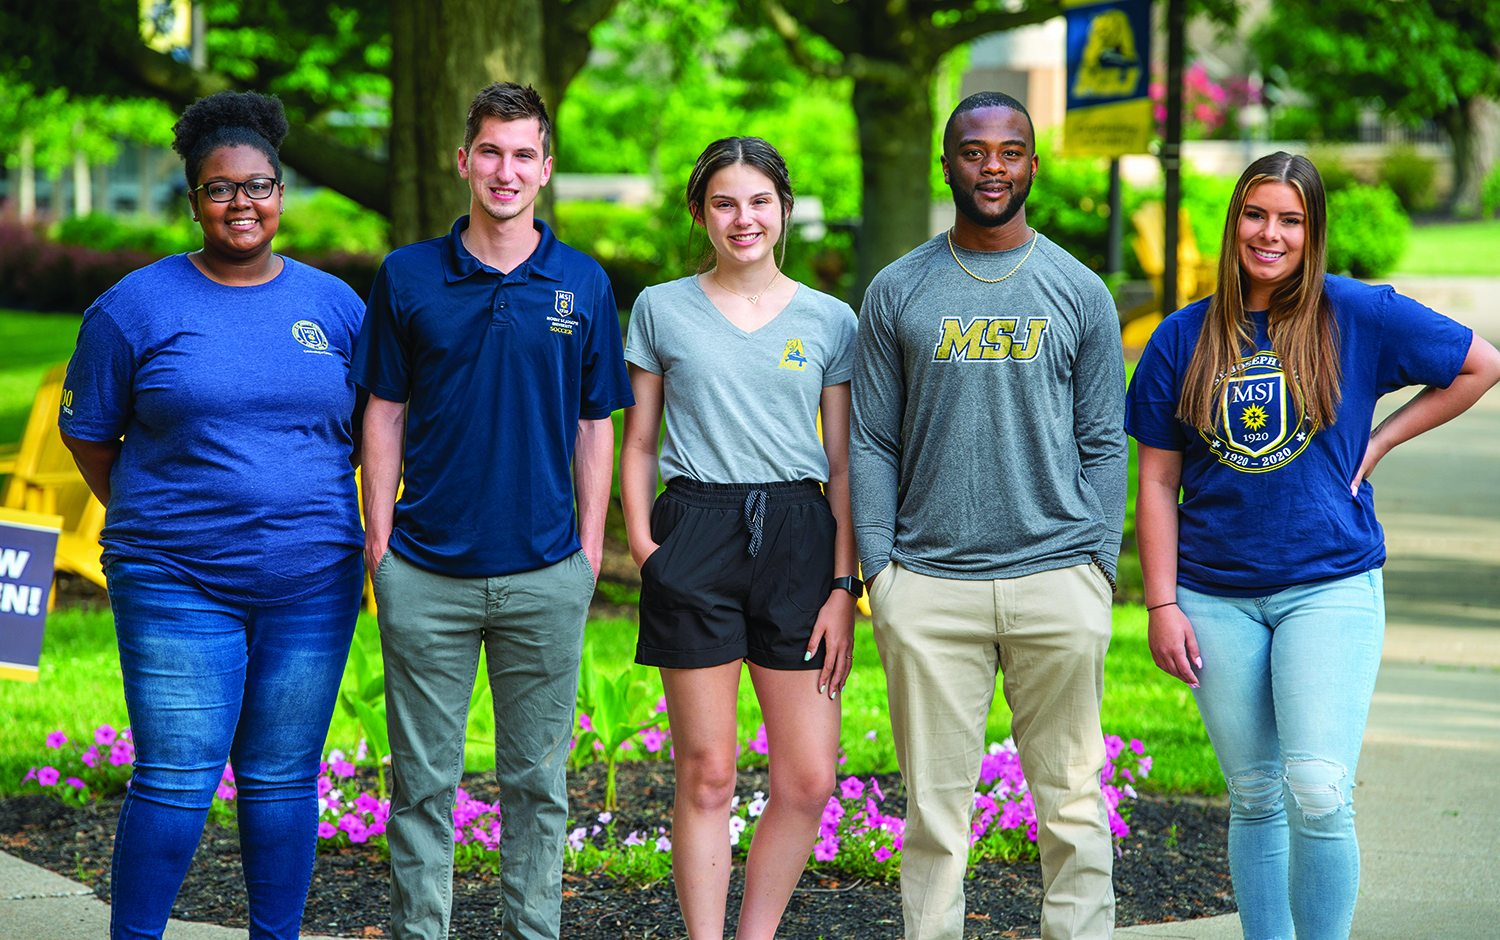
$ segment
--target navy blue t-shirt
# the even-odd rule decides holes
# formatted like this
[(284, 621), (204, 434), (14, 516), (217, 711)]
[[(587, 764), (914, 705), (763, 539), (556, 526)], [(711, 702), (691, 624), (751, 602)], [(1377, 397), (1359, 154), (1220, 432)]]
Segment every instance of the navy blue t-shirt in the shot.
[(379, 398), (408, 404), (402, 490), (389, 547), (419, 567), (453, 577), (487, 577), (539, 569), (578, 552), (571, 467), (579, 419), (601, 419), (632, 403), (615, 300), (607, 277), (596, 261), (558, 241), (543, 222), (534, 223), (541, 239), (531, 256), (506, 275), (481, 263), (464, 247), (460, 235), (469, 223), (464, 215), (447, 236), (405, 246), (388, 255), (376, 279), (354, 357), (353, 380)]
[(1313, 432), (1307, 417), (1294, 413), (1280, 361), (1267, 339), (1265, 312), (1251, 314), (1256, 324), (1253, 351), (1227, 380), (1232, 384), (1213, 433), (1203, 433), (1174, 417), (1182, 385), (1208, 306), (1207, 298), (1174, 313), (1155, 330), (1142, 355), (1127, 393), (1126, 430), (1144, 445), (1183, 452), (1182, 496), (1179, 508), (1178, 583), (1193, 590), (1217, 596), (1262, 596), (1299, 584), (1350, 576), (1382, 566), (1385, 559), (1383, 532), (1375, 517), (1372, 485), (1363, 481), (1355, 499), (1348, 492), (1368, 445), (1377, 398), (1409, 385), (1448, 386), (1460, 372), (1473, 331), (1392, 290), (1330, 275), (1324, 282), (1339, 334), (1343, 396), (1333, 425)]
[(355, 389), (348, 376), (351, 350), (364, 311), (357, 295), (339, 279), (289, 259), (273, 280), (257, 286), (226, 287), (204, 276), (186, 255), (174, 255), (127, 275), (86, 310), (69, 368), (58, 426), (74, 438), (95, 441), (125, 440), (110, 473), (111, 495), (101, 540), (104, 564), (127, 559), (161, 565), (227, 602), (274, 605), (293, 602), (324, 588), (363, 546), (351, 449)]

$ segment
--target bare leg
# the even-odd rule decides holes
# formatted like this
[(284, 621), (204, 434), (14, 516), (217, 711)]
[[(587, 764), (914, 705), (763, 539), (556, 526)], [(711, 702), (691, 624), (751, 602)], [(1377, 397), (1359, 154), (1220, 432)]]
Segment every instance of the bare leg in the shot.
[(770, 763), (770, 799), (756, 827), (746, 867), (746, 881), (736, 940), (771, 940), (816, 840), (820, 817), (834, 788), (840, 724), (840, 704), (817, 691), (818, 672), (775, 670), (749, 666), (766, 724)]
[(736, 782), (736, 710), (741, 660), (721, 666), (697, 669), (661, 669), (675, 754), (676, 783), (673, 822), (673, 878), (690, 940), (722, 940), (731, 864), (728, 821)]

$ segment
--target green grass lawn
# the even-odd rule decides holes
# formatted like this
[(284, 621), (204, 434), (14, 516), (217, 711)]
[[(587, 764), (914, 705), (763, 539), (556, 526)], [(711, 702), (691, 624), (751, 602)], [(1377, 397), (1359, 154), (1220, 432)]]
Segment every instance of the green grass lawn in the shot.
[(78, 315), (0, 311), (0, 442), (18, 441), (21, 437), (37, 390), (44, 374), (52, 365), (68, 360), (74, 348), (81, 319)]
[(1500, 276), (1500, 218), (1480, 221), (1430, 224), (1413, 227), (1409, 249), (1393, 274), (1423, 275)]
[[(61, 729), (72, 735), (86, 734), (101, 722), (121, 726), (127, 723), (111, 619), (108, 613), (61, 610), (50, 616), (38, 684), (0, 681), (0, 736), (0, 793), (13, 790), (26, 769), (43, 757), (42, 739), (51, 731)], [(1146, 647), (1146, 620), (1141, 607), (1116, 607), (1114, 640), (1108, 662), (1103, 721), (1106, 732), (1142, 740), (1157, 760), (1149, 786), (1155, 789), (1219, 792), (1224, 786), (1187, 688), (1155, 670)], [(70, 356), (80, 320), (79, 316), (0, 311), (0, 441), (19, 439), (37, 387), (47, 367)], [(867, 620), (857, 629), (856, 668), (844, 695), (845, 772), (866, 772), (896, 769), (886, 711), (884, 679)], [(631, 666), (636, 629), (631, 621), (599, 620), (590, 623), (587, 636), (600, 669), (612, 676)], [(351, 750), (360, 738), (356, 723), (340, 710), (335, 715), (327, 745)], [(747, 676), (741, 686), (741, 738), (750, 738), (762, 720)], [(992, 742), (1008, 735), (1010, 715), (998, 691), (988, 730)], [(378, 661), (378, 634), (372, 617), (362, 616), (355, 638)], [(486, 708), (471, 716), (470, 737), (481, 742), (492, 737), (494, 721)], [(493, 765), (491, 749), (473, 743), (465, 760), (475, 770)], [(1122, 579), (1139, 590), (1138, 566), (1131, 551), (1121, 562)], [(661, 693), (655, 671), (637, 667), (637, 675), (651, 686), (652, 701)], [(615, 536), (623, 539), (622, 520), (611, 516)], [(1132, 444), (1132, 499), (1134, 488), (1134, 448)]]
[[(27, 768), (43, 761), (45, 736), (56, 729), (86, 739), (98, 724), (127, 725), (111, 617), (107, 611), (61, 610), (49, 618), (38, 683), (0, 682), (0, 711), (8, 720), (0, 724), (0, 793), (14, 791)], [(1147, 787), (1154, 790), (1219, 792), (1224, 787), (1196, 710), (1185, 687), (1159, 672), (1151, 662), (1145, 638), (1146, 617), (1142, 608), (1133, 605), (1114, 608), (1114, 639), (1107, 662), (1103, 723), (1105, 732), (1142, 740), (1156, 761)], [(858, 625), (854, 672), (844, 694), (843, 744), (848, 756), (842, 772), (865, 773), (897, 769), (886, 712), (884, 677), (867, 620)], [(632, 666), (636, 626), (629, 620), (594, 620), (587, 627), (598, 670), (611, 677), (628, 668), (649, 685), (651, 702), (661, 694), (656, 671)], [(481, 742), (492, 739), (494, 719), (486, 706), (471, 715), (466, 767), (478, 771), (493, 765), (492, 749)], [(762, 719), (747, 675), (741, 685), (740, 738), (752, 738)], [(336, 710), (327, 745), (352, 751), (361, 736), (355, 721)], [(988, 727), (988, 740), (1001, 741), (1009, 734), (1010, 714), (998, 690)], [(355, 637), (378, 662), (378, 634), (372, 617), (363, 614)]]

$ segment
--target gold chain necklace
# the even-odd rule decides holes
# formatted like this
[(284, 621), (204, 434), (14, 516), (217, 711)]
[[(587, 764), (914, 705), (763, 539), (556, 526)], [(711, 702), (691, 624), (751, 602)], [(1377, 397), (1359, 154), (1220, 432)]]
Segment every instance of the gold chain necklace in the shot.
[(1023, 257), (1011, 271), (999, 278), (991, 279), (980, 277), (968, 269), (958, 257), (954, 248), (950, 229), (947, 234), (947, 239), (950, 252), (954, 259), (965, 272), (975, 279), (985, 283), (997, 283), (1006, 279), (1015, 273), (1026, 261), (1034, 248), (1039, 232), (1034, 232), (1027, 251)]
[(748, 301), (753, 305), (758, 305), (759, 301), (775, 284), (782, 273), (777, 269), (771, 280), (762, 291), (752, 295), (746, 295), (727, 287), (717, 276), (717, 267), (711, 274), (712, 279), (719, 287), (732, 294)]

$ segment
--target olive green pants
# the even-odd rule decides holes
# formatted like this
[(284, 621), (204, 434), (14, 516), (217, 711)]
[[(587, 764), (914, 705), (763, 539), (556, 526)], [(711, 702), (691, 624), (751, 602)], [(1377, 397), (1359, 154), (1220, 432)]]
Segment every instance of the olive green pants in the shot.
[(507, 940), (555, 940), (559, 934), (564, 830), (568, 812), (565, 769), (570, 747), (585, 620), (594, 588), (594, 575), (582, 551), (547, 568), (490, 578), (450, 578), (422, 569), (388, 550), (373, 577), (382, 643), (393, 784), (387, 836), (391, 857), (391, 931), (396, 940), (445, 940), (451, 912), (455, 790), (463, 770), (468, 706), (483, 645), (493, 699), (496, 734), (496, 776), (501, 792), (502, 911), (499, 935)]
[(1003, 672), (1003, 694), (1013, 713), (1012, 733), (1035, 806), (1044, 890), (1042, 940), (1104, 940), (1113, 931), (1112, 844), (1099, 778), (1106, 756), (1100, 721), (1104, 661), (1110, 637), (1110, 588), (1102, 573), (1089, 564), (999, 580), (941, 579), (918, 574), (893, 563), (876, 577), (871, 594), (874, 632), (885, 672), (895, 745), (908, 796), (901, 869), (901, 888), (907, 940), (961, 940), (964, 921), (963, 881), (969, 850), (971, 817), (998, 668)]

